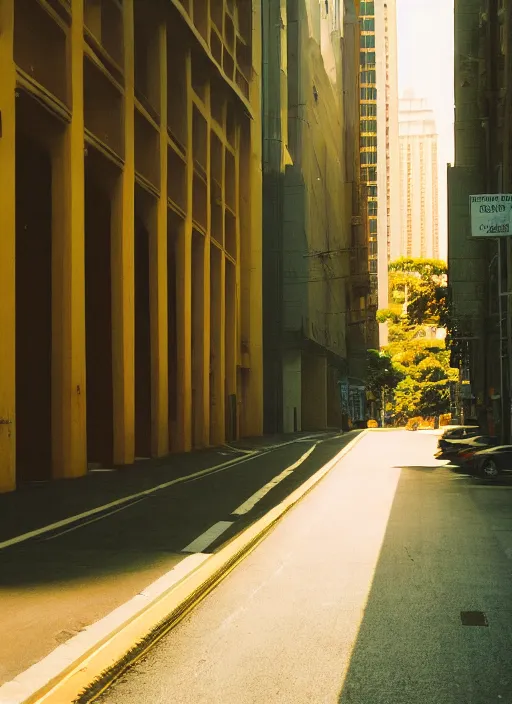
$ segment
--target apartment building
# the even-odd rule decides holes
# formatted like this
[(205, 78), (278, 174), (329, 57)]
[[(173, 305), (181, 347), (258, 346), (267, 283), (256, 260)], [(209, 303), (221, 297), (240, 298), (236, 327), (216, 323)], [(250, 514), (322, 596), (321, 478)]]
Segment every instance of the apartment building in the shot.
[(353, 369), (364, 375), (369, 285), (367, 245), (359, 184), (358, 59), (359, 34), (356, 4), (351, 0), (290, 0), (286, 3), (266, 0), (263, 6), (263, 83), (264, 301), (265, 421), (268, 432), (341, 427), (344, 423), (339, 382)]
[(406, 257), (439, 258), (439, 210), (438, 139), (434, 114), (424, 98), (416, 98), (412, 90), (403, 95), (399, 103), (400, 186), (401, 204), (401, 238), (395, 242), (400, 245), (393, 250), (390, 258)]

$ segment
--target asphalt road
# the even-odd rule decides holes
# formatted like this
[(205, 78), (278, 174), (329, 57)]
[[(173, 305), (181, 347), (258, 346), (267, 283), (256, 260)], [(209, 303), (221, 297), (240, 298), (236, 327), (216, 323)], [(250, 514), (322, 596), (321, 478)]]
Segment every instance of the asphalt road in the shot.
[[(303, 438), (267, 453), (251, 457), (238, 453), (213, 456), (214, 465), (236, 457), (241, 463), (139, 497), (128, 503), (0, 550), (0, 684), (13, 678), (89, 625), (102, 618), (166, 573), (191, 552), (212, 553), (275, 505), (319, 469), (357, 435), (351, 432), (341, 436), (332, 433), (327, 441), (326, 434), (313, 440)], [(73, 491), (84, 485), (87, 503), (79, 508), (99, 506), (116, 498), (149, 489), (156, 484), (205, 469), (208, 453), (183, 458), (184, 471), (177, 466), (166, 472), (164, 466), (153, 475), (153, 485), (142, 469), (128, 472), (125, 485), (121, 474), (87, 478), (82, 484), (66, 483), (53, 497), (57, 511), (51, 512), (52, 505), (38, 506), (38, 518), (46, 517), (49, 521), (68, 516), (59, 504), (59, 493), (73, 498), (76, 507), (80, 504)], [(262, 489), (289, 467), (295, 467), (264, 495)], [(233, 512), (258, 492), (255, 503), (239, 516)], [(41, 520), (30, 525), (22, 522), (25, 527), (40, 528)], [(41, 491), (51, 496), (52, 486), (44, 486)], [(103, 495), (101, 487), (110, 488)], [(16, 502), (22, 498), (12, 495)]]
[(364, 438), (221, 585), (98, 700), (104, 704), (336, 704), (512, 704), (512, 604), (511, 600), (512, 554), (512, 490), (509, 486), (485, 485), (432, 460), (436, 439), (432, 434), (397, 432), (375, 432)]

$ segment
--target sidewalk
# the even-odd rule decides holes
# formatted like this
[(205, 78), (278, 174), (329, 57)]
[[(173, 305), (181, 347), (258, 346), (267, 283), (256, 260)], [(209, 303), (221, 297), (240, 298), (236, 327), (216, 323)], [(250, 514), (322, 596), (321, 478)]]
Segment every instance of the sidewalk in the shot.
[[(101, 512), (0, 550), (0, 685), (39, 661), (54, 649), (135, 596), (186, 558), (184, 547), (222, 519), (235, 520), (230, 516), (236, 507), (300, 458), (315, 443), (300, 442), (312, 434), (302, 433), (298, 435), (246, 440), (232, 446), (168, 457), (163, 460), (139, 462), (136, 466), (108, 472), (92, 472), (80, 479), (26, 486), (14, 493), (0, 496), (0, 543), (23, 534), (159, 486), (180, 477), (238, 460), (221, 471), (201, 476), (201, 480), (176, 483)], [(255, 509), (231, 525), (230, 538), (241, 531), (314, 473), (355, 436), (350, 433), (322, 444), (288, 479), (268, 493)], [(218, 540), (201, 552), (213, 552), (219, 544)], [(320, 433), (314, 439), (325, 439), (335, 434)], [(261, 450), (250, 457), (243, 452)]]

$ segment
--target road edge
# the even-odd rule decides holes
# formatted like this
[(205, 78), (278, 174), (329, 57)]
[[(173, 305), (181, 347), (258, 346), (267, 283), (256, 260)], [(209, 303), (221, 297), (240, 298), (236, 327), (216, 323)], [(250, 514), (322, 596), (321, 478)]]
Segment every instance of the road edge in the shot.
[[(369, 431), (363, 429), (327, 463), (279, 504), (233, 539), (217, 553), (207, 556), (196, 555), (191, 570), (179, 577), (179, 566), (189, 558), (180, 562), (175, 569), (179, 578), (160, 593), (150, 585), (138, 595), (111, 613), (120, 612), (115, 627), (92, 643), (87, 629), (0, 688), (0, 704), (57, 704), (92, 701), (161, 638), (174, 627), (219, 584), (225, 579), (234, 568), (258, 546), (285, 515), (314, 488)], [(96, 624), (92, 624), (89, 630), (93, 631)], [(101, 620), (108, 622), (110, 615)]]

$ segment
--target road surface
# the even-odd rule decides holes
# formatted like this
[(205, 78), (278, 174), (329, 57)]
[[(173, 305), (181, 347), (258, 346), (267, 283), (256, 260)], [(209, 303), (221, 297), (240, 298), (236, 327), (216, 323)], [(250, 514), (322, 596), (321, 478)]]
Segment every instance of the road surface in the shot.
[(436, 438), (433, 434), (377, 431), (366, 436), (337, 467), (275, 529), (241, 565), (185, 619), (97, 700), (105, 704), (388, 704), (512, 704), (512, 487), (482, 484), (433, 460)]
[(270, 451), (260, 444), (273, 441), (269, 438), (255, 441), (256, 454), (224, 448), (163, 459), (156, 469), (142, 466), (94, 474), (75, 481), (50, 483), (0, 497), (0, 684), (12, 679), (88, 626), (105, 616), (163, 576), (192, 552), (211, 553), (275, 506), (318, 470), (356, 436), (356, 432), (342, 434), (332, 432), (284, 440)]

